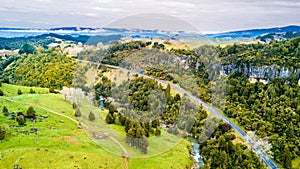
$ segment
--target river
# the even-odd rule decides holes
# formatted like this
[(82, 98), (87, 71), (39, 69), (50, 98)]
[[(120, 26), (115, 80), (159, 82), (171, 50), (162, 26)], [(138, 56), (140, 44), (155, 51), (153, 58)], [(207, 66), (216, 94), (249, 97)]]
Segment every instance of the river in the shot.
[(197, 161), (196, 169), (199, 169), (202, 164), (203, 166), (204, 162), (200, 154), (199, 144), (196, 139), (192, 138), (194, 137), (189, 137), (188, 140), (192, 143), (193, 147), (192, 146), (193, 150), (193, 158), (196, 162)]

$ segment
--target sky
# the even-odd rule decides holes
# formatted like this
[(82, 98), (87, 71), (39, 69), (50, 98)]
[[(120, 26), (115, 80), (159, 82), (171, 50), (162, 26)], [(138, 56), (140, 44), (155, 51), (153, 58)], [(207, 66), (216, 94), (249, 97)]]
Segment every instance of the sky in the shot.
[(174, 29), (197, 30), (204, 33), (211, 32), (220, 32), (245, 29), (273, 27), (291, 25), (300, 25), (300, 0), (1, 0), (0, 13), (0, 27), (16, 27), (45, 28), (71, 26), (94, 27), (129, 27), (127, 28), (138, 27), (164, 29)]

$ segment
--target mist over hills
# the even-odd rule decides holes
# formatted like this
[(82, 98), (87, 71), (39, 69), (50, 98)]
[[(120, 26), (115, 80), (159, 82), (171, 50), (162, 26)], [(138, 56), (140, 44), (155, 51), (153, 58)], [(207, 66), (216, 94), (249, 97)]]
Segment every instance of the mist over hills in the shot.
[(230, 39), (241, 38), (253, 38), (271, 33), (300, 32), (300, 26), (294, 25), (289, 25), (291, 26), (269, 28), (255, 29), (242, 30), (226, 32), (210, 34), (204, 34), (192, 32), (176, 31), (149, 30), (141, 29), (112, 28), (101, 28), (79, 27), (63, 27), (44, 29), (20, 28), (0, 28), (0, 37), (24, 37), (35, 36), (45, 34), (50, 34), (69, 35), (75, 37), (82, 35), (91, 36), (99, 35), (103, 36), (114, 35), (118, 34), (124, 36), (129, 37), (133, 37), (149, 38), (167, 36), (201, 36), (213, 38), (226, 38)]

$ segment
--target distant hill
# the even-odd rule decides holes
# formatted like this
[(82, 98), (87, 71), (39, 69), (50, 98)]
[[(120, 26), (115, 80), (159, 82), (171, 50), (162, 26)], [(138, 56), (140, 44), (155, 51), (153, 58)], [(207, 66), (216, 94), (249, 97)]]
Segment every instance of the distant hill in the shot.
[(82, 42), (81, 43), (93, 45), (97, 45), (97, 43), (101, 42), (104, 44), (108, 44), (112, 42), (120, 40), (122, 36), (120, 35), (97, 35), (93, 36), (85, 35), (74, 36), (68, 35), (63, 35), (51, 33), (46, 33), (48, 34), (44, 34), (36, 36), (23, 37), (5, 38), (0, 37), (0, 50), (3, 49), (12, 50), (19, 49), (23, 44), (27, 43), (36, 46), (43, 46), (45, 47), (50, 44), (54, 42), (55, 42), (55, 38), (61, 39), (65, 41), (71, 41), (74, 43)]
[[(212, 34), (207, 34), (203, 35), (198, 33), (191, 33), (180, 31), (170, 32), (166, 31), (154, 30), (132, 29), (120, 28), (101, 28), (79, 27), (63, 27), (44, 29), (15, 28), (0, 28), (0, 37), (24, 37), (35, 36), (45, 34), (49, 34), (53, 35), (55, 34), (63, 36), (66, 38), (76, 41), (84, 42), (84, 39), (88, 39), (93, 36), (100, 39), (104, 36), (108, 37), (111, 36), (114, 40), (121, 35), (126, 37), (137, 38), (142, 38), (165, 37), (183, 37), (187, 36), (200, 37), (206, 37), (222, 39), (227, 39), (250, 38), (255, 38), (270, 34), (283, 34), (289, 32), (293, 33), (300, 32), (300, 26), (290, 25), (291, 26), (269, 28), (257, 29), (242, 30), (234, 31)], [(298, 36), (297, 34), (294, 34), (293, 37)], [(107, 43), (106, 41), (101, 43)]]
[(229, 38), (233, 39), (238, 38), (253, 38), (267, 34), (273, 33), (277, 33), (296, 32), (300, 32), (300, 26), (292, 25), (291, 26), (281, 27), (270, 28), (258, 29), (253, 29), (237, 31), (225, 32), (224, 33), (210, 34), (205, 35), (205, 36), (215, 38)]

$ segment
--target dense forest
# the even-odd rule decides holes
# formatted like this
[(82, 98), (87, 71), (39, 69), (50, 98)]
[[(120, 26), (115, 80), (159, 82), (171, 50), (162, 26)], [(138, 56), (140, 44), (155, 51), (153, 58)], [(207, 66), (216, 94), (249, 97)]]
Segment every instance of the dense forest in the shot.
[(201, 144), (201, 153), (205, 161), (204, 165), (200, 167), (201, 169), (220, 168), (228, 169), (245, 168), (257, 168), (262, 169), (267, 168), (263, 164), (255, 154), (249, 150), (245, 144), (237, 143), (234, 144), (233, 141), (235, 139), (235, 135), (232, 132), (229, 125), (225, 123), (219, 123), (219, 124), (212, 137), (208, 139), (208, 140)]
[(0, 51), (1, 49), (12, 50), (19, 49), (24, 44), (29, 44), (35, 46), (42, 46), (45, 48), (47, 48), (49, 44), (56, 42), (56, 38), (60, 39), (63, 41), (68, 41), (72, 43), (76, 43), (80, 42), (84, 44), (92, 45), (96, 45), (100, 42), (104, 43), (102, 44), (107, 44), (120, 40), (122, 36), (120, 35), (113, 35), (101, 36), (99, 35), (95, 36), (81, 35), (77, 37), (76, 37), (69, 35), (62, 35), (51, 33), (47, 34), (44, 34), (36, 36), (24, 37), (20, 37), (8, 38), (0, 37)]
[(72, 83), (73, 76), (75, 68), (75, 63), (72, 58), (63, 53), (63, 51), (59, 48), (55, 48), (43, 49), (42, 47), (37, 49), (37, 52), (33, 54), (24, 54), (20, 56), (10, 56), (1, 64), (3, 69), (5, 66), (5, 70), (2, 70), (3, 74), (2, 79), (3, 77), (4, 82), (21, 85), (30, 86), (38, 86), (43, 87), (60, 89), (64, 86), (70, 86)]
[(300, 134), (300, 123), (299, 125), (300, 117), (300, 87), (294, 75), (287, 79), (276, 79), (267, 85), (260, 82), (252, 83), (249, 82), (246, 77), (236, 71), (229, 76), (228, 80), (226, 100), (226, 105), (224, 113), (229, 117), (236, 119), (240, 125), (244, 126), (246, 130), (255, 131), (259, 137), (269, 137), (269, 140), (272, 144), (272, 150), (274, 159), (279, 162), (284, 162), (285, 155), (281, 152), (283, 152), (287, 146), (291, 153), (291, 159), (299, 157), (300, 153)]

